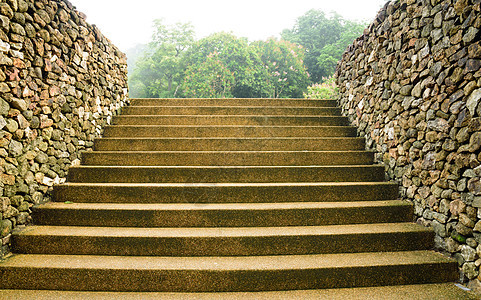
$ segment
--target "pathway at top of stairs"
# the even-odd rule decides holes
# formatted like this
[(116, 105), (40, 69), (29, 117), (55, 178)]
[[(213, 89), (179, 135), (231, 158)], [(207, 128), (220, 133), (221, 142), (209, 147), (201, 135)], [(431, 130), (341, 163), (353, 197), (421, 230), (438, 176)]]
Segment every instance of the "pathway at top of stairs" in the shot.
[(106, 129), (103, 138), (96, 140), (93, 151), (82, 153), (82, 165), (70, 169), (67, 183), (54, 187), (54, 202), (36, 206), (33, 217), (35, 225), (13, 235), (13, 255), (0, 264), (0, 297), (25, 296), (78, 298), (87, 297), (173, 297), (270, 298), (304, 298), (388, 294), (398, 299), (406, 295), (428, 295), (435, 299), (473, 296), (449, 283), (458, 279), (457, 263), (432, 250), (434, 235), (431, 230), (412, 223), (413, 209), (411, 204), (397, 199), (398, 185), (384, 181), (384, 168), (373, 163), (374, 153), (365, 150), (364, 139), (356, 137), (356, 130), (341, 113), (335, 101), (291, 99), (134, 99)]

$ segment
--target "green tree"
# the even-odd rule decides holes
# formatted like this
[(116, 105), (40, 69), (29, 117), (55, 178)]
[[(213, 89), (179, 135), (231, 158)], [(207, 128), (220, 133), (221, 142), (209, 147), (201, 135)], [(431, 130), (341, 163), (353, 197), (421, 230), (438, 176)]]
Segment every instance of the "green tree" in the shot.
[(313, 82), (321, 82), (323, 77), (327, 78), (333, 74), (338, 60), (342, 57), (342, 54), (346, 48), (354, 39), (362, 34), (365, 24), (346, 20), (334, 12), (329, 17), (323, 12), (319, 10), (310, 10), (304, 15), (298, 18), (293, 29), (286, 29), (281, 33), (282, 38), (288, 41), (302, 45), (306, 48), (305, 64)]
[(194, 33), (193, 26), (189, 23), (180, 23), (170, 26), (164, 25), (162, 20), (155, 20), (154, 25), (155, 31), (151, 42), (143, 57), (139, 59), (130, 79), (131, 91), (133, 88), (133, 95), (136, 97), (175, 97), (179, 86), (182, 80), (184, 67), (183, 58), (185, 51), (194, 43)]
[(337, 63), (342, 57), (342, 55), (347, 47), (364, 31), (365, 25), (361, 23), (357, 23), (352, 21), (344, 21), (345, 23), (343, 29), (339, 38), (335, 43), (329, 44), (325, 46), (321, 49), (320, 54), (317, 60), (319, 69), (322, 71), (322, 76), (326, 78), (334, 74), (336, 67)]
[(309, 82), (308, 74), (303, 61), (305, 51), (303, 47), (287, 41), (271, 38), (266, 41), (259, 41), (255, 42), (250, 46), (255, 48), (261, 58), (263, 64), (268, 72), (269, 85), (271, 88), (270, 97), (277, 98), (298, 98), (303, 96), (303, 92), (305, 92)]
[[(230, 33), (220, 32), (211, 35), (196, 42), (187, 52), (185, 61), (187, 66), (193, 70), (199, 70), (205, 67), (205, 63), (209, 56), (215, 53), (215, 56), (220, 62), (234, 77), (229, 94), (237, 98), (266, 97), (269, 95), (270, 89), (268, 81), (268, 75), (257, 52), (253, 48), (249, 46), (247, 39), (239, 38)], [(208, 73), (203, 75), (209, 77)]]
[(201, 98), (219, 98), (232, 97), (231, 91), (234, 80), (234, 74), (219, 60), (219, 53), (213, 52), (207, 56), (206, 60), (199, 65), (195, 64), (188, 67), (185, 73), (183, 88), (183, 92), (186, 97)]
[(148, 44), (138, 44), (132, 48), (128, 49), (125, 53), (127, 55), (128, 69), (128, 73), (130, 76), (134, 70), (140, 58), (144, 58), (143, 57), (148, 48)]

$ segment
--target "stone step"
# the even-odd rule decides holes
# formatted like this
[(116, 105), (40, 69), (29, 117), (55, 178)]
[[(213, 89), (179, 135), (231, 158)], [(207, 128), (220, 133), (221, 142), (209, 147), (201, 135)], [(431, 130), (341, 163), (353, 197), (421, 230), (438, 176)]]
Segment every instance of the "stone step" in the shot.
[(344, 150), (365, 150), (365, 139), (355, 137), (333, 138), (309, 138), (304, 138), (106, 138), (96, 139), (94, 143), (94, 150), (101, 151), (213, 151), (217, 150), (234, 151), (258, 151), (262, 150), (267, 151), (278, 151), (282, 150), (286, 151), (305, 150), (315, 151)]
[(263, 116), (249, 115), (122, 115), (113, 117), (112, 124), (117, 125), (259, 125), (286, 125), (307, 126), (311, 125), (322, 126), (349, 126), (347, 117), (339, 116), (305, 116), (287, 115), (279, 116), (267, 115)]
[(183, 203), (165, 204), (161, 203), (155, 204), (80, 203), (74, 203), (52, 202), (34, 207), (34, 221), (38, 225), (79, 226), (136, 227), (230, 227), (305, 226), (384, 223), (408, 222), (412, 221), (413, 207), (410, 202), (398, 200), (390, 200), (388, 201), (327, 202), (257, 203), (243, 203), (195, 204)]
[(197, 126), (193, 125), (187, 126), (167, 126), (145, 125), (138, 126), (134, 125), (126, 125), (122, 126), (116, 125), (110, 125), (105, 128), (104, 137), (147, 137), (151, 138), (156, 137), (356, 137), (357, 128), (350, 126), (239, 126), (233, 125), (227, 126), (208, 126), (202, 125)]
[(86, 152), (82, 152), (82, 164), (87, 165), (98, 165), (107, 166), (111, 165), (120, 166), (205, 166), (278, 166), (323, 165), (364, 165), (373, 163), (374, 156), (374, 152), (370, 151), (90, 151)]
[(320, 226), (254, 227), (164, 228), (96, 227), (64, 226), (31, 226), (19, 233), (14, 234), (12, 238), (12, 246), (16, 254), (100, 255), (155, 256), (250, 256), (273, 255), (293, 255), (342, 253), (405, 251), (424, 250), (431, 249), (434, 245), (434, 232), (430, 229), (414, 223), (385, 223), (379, 224), (336, 225)]
[(0, 264), (0, 285), (4, 289), (32, 289), (81, 291), (188, 292), (200, 292), (293, 290), (394, 285), (452, 282), (458, 278), (457, 263), (431, 251), (407, 251), (405, 252), (386, 252), (272, 256), (224, 257), (181, 257), (129, 256), (57, 255), (15, 255)]
[(365, 143), (335, 105), (336, 101), (287, 99), (133, 99), (132, 106), (122, 108), (123, 115), (114, 117), (111, 125), (105, 129), (104, 139), (95, 140), (94, 151), (82, 152), (82, 165), (69, 170), (68, 183), (54, 186), (53, 201), (33, 208), (35, 224), (12, 235), (12, 245), (16, 254), (0, 264), (0, 288), (85, 291), (178, 292), (248, 292), (416, 284), (455, 281), (458, 277), (456, 262), (428, 250), (434, 247), (434, 231), (412, 223), (413, 205), (398, 199), (398, 184), (386, 182), (383, 167), (374, 165), (374, 151), (364, 151)]
[(344, 182), (342, 183), (156, 183), (144, 184), (136, 183), (67, 183), (56, 186), (53, 191), (54, 200), (58, 202), (101, 203), (252, 203), (313, 202), (333, 202), (340, 201), (344, 202), (357, 201), (390, 200), (398, 198), (398, 187), (396, 183), (382, 182)]
[(357, 299), (382, 300), (416, 299), (457, 300), (479, 300), (479, 296), (465, 287), (459, 284), (449, 283), (441, 283), (437, 284), (427, 284), (405, 285), (372, 287), (301, 290), (257, 292), (188, 293), (150, 292), (97, 292), (33, 290), (0, 290), (0, 298), (6, 300), (30, 299), (41, 300), (61, 299), (78, 300), (92, 299), (103, 300), (109, 300), (113, 299), (122, 300), (155, 300), (159, 299), (168, 300), (182, 300), (186, 299), (207, 300), (257, 300), (261, 299), (268, 300), (291, 299), (313, 300), (326, 299), (334, 300)]
[(237, 166), (167, 166), (163, 167), (151, 166), (81, 166), (69, 168), (68, 182), (114, 183), (180, 183), (184, 182), (191, 183), (197, 182), (212, 183), (246, 182), (244, 183), (269, 182), (355, 182), (385, 181), (384, 167), (379, 165), (361, 165), (355, 166), (304, 166), (300, 167), (288, 166), (259, 166), (255, 167)]
[(269, 99), (263, 98), (259, 99), (249, 98), (236, 98), (208, 99), (204, 98), (200, 99), (178, 98), (174, 99), (173, 98), (161, 99), (155, 98), (151, 99), (145, 98), (135, 98), (131, 100), (132, 106), (194, 106), (198, 107), (201, 106), (275, 106), (284, 107), (284, 106), (291, 107), (337, 107), (337, 100), (322, 100), (290, 99)]
[(232, 116), (241, 115), (258, 116), (256, 115), (280, 116), (289, 115), (302, 116), (306, 115), (317, 116), (341, 116), (341, 109), (336, 107), (287, 107), (235, 106), (230, 107), (228, 106), (131, 106), (123, 108), (122, 115), (210, 115), (228, 115)]

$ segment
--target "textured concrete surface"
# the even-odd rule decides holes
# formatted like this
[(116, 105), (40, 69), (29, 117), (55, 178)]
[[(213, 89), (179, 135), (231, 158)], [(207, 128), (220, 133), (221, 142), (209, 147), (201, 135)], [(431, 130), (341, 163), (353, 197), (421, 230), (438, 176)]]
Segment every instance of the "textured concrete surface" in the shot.
[(212, 182), (223, 183), (244, 182), (249, 183), (260, 182), (339, 182), (343, 181), (352, 182), (371, 182), (385, 180), (384, 167), (377, 165), (352, 165), (348, 166), (303, 166), (299, 167), (291, 166), (196, 166), (167, 166), (163, 167), (151, 166), (82, 166), (69, 168), (68, 182), (114, 183), (116, 182), (133, 183), (194, 182)]
[(137, 106), (126, 107), (123, 111), (123, 115), (210, 115), (266, 115), (270, 116), (283, 115), (298, 115), (303, 116), (307, 115), (324, 116), (341, 116), (341, 110), (336, 107), (292, 107), (246, 106), (239, 107), (213, 106)]
[(397, 198), (398, 188), (396, 184), (385, 182), (342, 182), (338, 183), (147, 183), (68, 183), (57, 186), (54, 190), (53, 196), (55, 201), (63, 202), (67, 201), (85, 203), (226, 203), (245, 203), (304, 202), (360, 201), (379, 200), (392, 200)]
[(187, 115), (138, 115), (134, 116), (130, 115), (115, 116), (112, 120), (113, 124), (118, 125), (295, 125), (302, 124), (302, 126), (316, 125), (317, 126), (348, 126), (348, 118), (341, 116), (318, 116), (314, 115), (310, 116), (288, 115), (289, 116), (266, 115), (215, 115), (197, 115), (193, 116)]
[(46, 254), (106, 255), (171, 256), (212, 256), (301, 255), (306, 254), (404, 251), (430, 249), (434, 246), (432, 230), (413, 223), (385, 223), (383, 224), (363, 224), (351, 225), (268, 227), (192, 228), (130, 228), (63, 226), (33, 226), (19, 233), (13, 235), (13, 246), (17, 253)]
[[(355, 127), (333, 125), (346, 124), (346, 120), (335, 116), (289, 115), (254, 115), (260, 113), (315, 112), (310, 108), (264, 108), (259, 105), (230, 107), (218, 105), (212, 99), (204, 102), (203, 108), (193, 108), (189, 100), (169, 100), (161, 105), (153, 100), (143, 100), (145, 106), (131, 109), (132, 113), (155, 114), (148, 116), (121, 116), (115, 121), (135, 124), (135, 126), (110, 126), (105, 133), (111, 137), (110, 149), (83, 153), (83, 165), (71, 169), (70, 183), (54, 186), (54, 202), (34, 208), (37, 225), (15, 234), (12, 239), (16, 254), (0, 264), (0, 287), (21, 289), (95, 291), (140, 292), (244, 292), (287, 291), (260, 296), (272, 297), (295, 296), (291, 290), (300, 290), (296, 297), (319, 295), (326, 291), (306, 291), (302, 290), (444, 282), (454, 281), (459, 277), (456, 262), (430, 250), (433, 246), (433, 231), (410, 222), (413, 210), (412, 204), (397, 200), (398, 185), (384, 181), (383, 167), (372, 164), (373, 153), (363, 150), (364, 140), (355, 138)], [(218, 113), (239, 113), (248, 115), (192, 115), (170, 116), (156, 114), (173, 113), (198, 114), (213, 109)], [(337, 114), (337, 110), (316, 108), (317, 113), (330, 111)], [(101, 148), (103, 142), (97, 141), (95, 146)], [(279, 100), (264, 100), (269, 104)], [(324, 137), (334, 137), (329, 143)], [(310, 105), (317, 102), (298, 102)], [(251, 103), (245, 99), (238, 103)]]
[(219, 293), (138, 293), (86, 292), (54, 291), (0, 290), (0, 298), (6, 300), (32, 299), (41, 300), (49, 300), (53, 299), (64, 300), (81, 300), (92, 299), (107, 300), (114, 299), (137, 300), (161, 299), (172, 300), (190, 299), (195, 300), (257, 300), (261, 299), (272, 300), (286, 300), (291, 299), (316, 300), (320, 299), (331, 300), (432, 300), (477, 300), (481, 299), (481, 295), (477, 295), (470, 291), (466, 291), (452, 283), (447, 283), (443, 284), (429, 284), (355, 288), (291, 291), (257, 292)]
[(1, 263), (0, 272), (0, 285), (7, 289), (45, 289), (103, 291), (169, 291), (173, 292), (252, 291), (355, 287), (444, 282), (454, 281), (458, 278), (457, 263), (437, 253), (429, 251), (404, 251), (396, 252), (356, 253), (304, 255), (250, 256), (240, 257), (184, 257), (136, 256), (52, 255), (16, 255)]
[(274, 166), (299, 165), (358, 165), (373, 164), (374, 152), (368, 151), (90, 151), (82, 153), (82, 164), (87, 165), (105, 165), (128, 166), (132, 165), (143, 166), (175, 166), (179, 165), (190, 166), (262, 166), (269, 165)]
[(161, 105), (182, 106), (243, 106), (286, 106), (290, 107), (294, 106), (299, 107), (337, 107), (337, 100), (289, 99), (268, 99), (264, 98), (260, 99), (252, 98), (240, 98), (204, 99), (174, 98), (163, 99), (155, 98), (135, 98), (131, 100), (133, 106), (157, 106)]
[(94, 150), (101, 151), (213, 151), (217, 150), (232, 151), (258, 151), (262, 150), (267, 151), (278, 151), (282, 150), (286, 151), (301, 150), (319, 151), (360, 150), (364, 150), (365, 144), (365, 139), (352, 137), (326, 138), (312, 138), (308, 137), (300, 138), (273, 137), (263, 138), (227, 138), (225, 137), (209, 138), (136, 138), (104, 138), (95, 140), (94, 146)]
[(328, 202), (259, 203), (248, 203), (190, 204), (186, 203), (164, 204), (136, 204), (90, 203), (71, 203), (53, 202), (44, 204), (34, 208), (35, 223), (39, 225), (78, 226), (146, 227), (240, 227), (263, 226), (307, 226), (404, 222), (411, 219), (413, 212), (412, 204), (399, 200), (384, 201)]
[(175, 125), (110, 125), (105, 128), (104, 137), (356, 137), (356, 128), (351, 126), (286, 126), (236, 125)]

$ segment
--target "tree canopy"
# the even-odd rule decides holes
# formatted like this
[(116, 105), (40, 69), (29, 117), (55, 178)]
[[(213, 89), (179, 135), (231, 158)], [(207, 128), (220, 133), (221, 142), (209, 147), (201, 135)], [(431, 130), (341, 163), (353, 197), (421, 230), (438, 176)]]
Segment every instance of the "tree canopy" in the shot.
[(170, 26), (164, 25), (162, 20), (154, 20), (154, 26), (155, 30), (151, 42), (148, 46), (143, 56), (138, 60), (130, 79), (130, 88), (132, 97), (175, 97), (179, 86), (183, 77), (184, 61), (183, 56), (185, 52), (194, 42), (194, 31), (193, 26), (189, 23), (180, 23)]
[(233, 76), (233, 84), (231, 85), (230, 94), (234, 97), (238, 98), (261, 97), (267, 97), (269, 91), (266, 82), (267, 73), (258, 54), (249, 45), (247, 39), (239, 38), (230, 33), (220, 32), (211, 35), (196, 42), (191, 49), (188, 50), (186, 56), (186, 63), (194, 73), (206, 60), (209, 60), (209, 56), (215, 55), (217, 59)]
[(270, 38), (264, 41), (249, 42), (246, 38), (239, 38), (231, 33), (219, 32), (196, 41), (193, 26), (189, 23), (179, 23), (172, 25), (165, 25), (163, 20), (155, 20), (152, 41), (148, 45), (134, 49), (132, 60), (135, 64), (128, 76), (131, 97), (222, 97), (251, 98), (255, 97), (292, 98), (302, 97), (310, 84), (319, 82), (333, 74), (337, 63), (345, 49), (362, 31), (365, 25), (347, 20), (336, 14), (327, 15), (320, 10), (310, 10), (304, 15), (298, 18), (294, 27), (283, 31), (281, 40)]
[(269, 96), (275, 98), (289, 97), (294, 98), (302, 97), (303, 93), (308, 85), (309, 81), (308, 74), (303, 61), (305, 51), (303, 47), (286, 41), (272, 38), (266, 41), (257, 41), (252, 44), (260, 57), (264, 66), (268, 73), (267, 79), (269, 84), (270, 91)]
[(232, 97), (232, 87), (235, 83), (235, 77), (234, 75), (221, 60), (219, 52), (213, 52), (208, 54), (204, 60), (195, 64), (189, 66), (186, 70), (183, 85), (183, 92), (186, 97), (201, 98), (217, 98)]
[(343, 19), (340, 15), (333, 13), (327, 16), (323, 11), (317, 10), (310, 10), (304, 15), (298, 18), (295, 25), (292, 29), (286, 29), (281, 33), (282, 39), (305, 46), (306, 50), (305, 64), (311, 77), (312, 82), (316, 83), (321, 81), (323, 77), (327, 78), (333, 74), (337, 63), (341, 58), (343, 53), (348, 45), (352, 43), (354, 39), (361, 35), (365, 27), (365, 24)]

